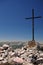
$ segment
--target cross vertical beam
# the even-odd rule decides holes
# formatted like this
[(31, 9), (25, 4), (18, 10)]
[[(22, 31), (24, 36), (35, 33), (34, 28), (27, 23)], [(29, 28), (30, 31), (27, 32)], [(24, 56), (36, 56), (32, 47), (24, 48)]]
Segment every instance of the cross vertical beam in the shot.
[(34, 39), (34, 9), (32, 9), (32, 42)]

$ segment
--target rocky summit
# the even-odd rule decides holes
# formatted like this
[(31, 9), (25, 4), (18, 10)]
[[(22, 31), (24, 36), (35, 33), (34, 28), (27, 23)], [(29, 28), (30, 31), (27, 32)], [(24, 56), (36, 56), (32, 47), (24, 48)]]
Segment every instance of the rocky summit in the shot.
[(30, 41), (26, 44), (28, 45), (25, 45), (21, 48), (14, 49), (8, 45), (6, 44), (2, 45), (0, 48), (0, 65), (43, 65), (43, 50), (40, 49), (40, 44), (36, 43), (38, 42), (32, 41)]

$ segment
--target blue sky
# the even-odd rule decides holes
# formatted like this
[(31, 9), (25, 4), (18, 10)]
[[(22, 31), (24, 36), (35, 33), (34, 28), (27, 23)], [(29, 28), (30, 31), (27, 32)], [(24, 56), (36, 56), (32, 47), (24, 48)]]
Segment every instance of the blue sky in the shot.
[[(25, 20), (26, 17), (31, 17), (32, 15), (32, 8), (34, 8), (35, 17), (36, 16), (42, 16), (43, 17), (43, 0), (0, 0), (0, 42), (2, 40), (6, 40), (4, 41), (9, 40), (20, 40), (25, 41), (32, 40), (32, 25), (31, 27), (32, 23), (32, 20)], [(40, 19), (36, 19), (34, 20), (35, 22), (35, 40), (38, 41), (43, 41), (43, 18)]]

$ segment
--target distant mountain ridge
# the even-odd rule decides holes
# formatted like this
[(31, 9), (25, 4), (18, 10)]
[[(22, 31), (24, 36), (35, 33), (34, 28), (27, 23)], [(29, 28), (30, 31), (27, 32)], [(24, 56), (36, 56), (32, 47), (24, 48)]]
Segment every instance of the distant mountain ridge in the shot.
[[(20, 48), (25, 45), (26, 45), (30, 44), (28, 45), (33, 46), (36, 44), (31, 43), (31, 41), (26, 42), (28, 41), (25, 42), (21, 41), (6, 41), (4, 42), (0, 42), (0, 46), (4, 45), (2, 44), (7, 44), (12, 47), (15, 48)], [(42, 44), (38, 42), (37, 41), (37, 45), (43, 46), (43, 44)]]
[(15, 41), (11, 42), (7, 41), (8, 42), (0, 42), (0, 46), (4, 45), (2, 44), (7, 44), (12, 47), (14, 48), (18, 47), (16, 48), (24, 46), (26, 43), (26, 42), (19, 41)]

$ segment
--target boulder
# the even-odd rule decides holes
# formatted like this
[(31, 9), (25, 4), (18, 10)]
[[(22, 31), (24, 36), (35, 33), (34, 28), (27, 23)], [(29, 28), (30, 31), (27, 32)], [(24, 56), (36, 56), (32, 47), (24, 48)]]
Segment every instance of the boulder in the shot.
[(5, 44), (3, 46), (4, 51), (5, 49), (6, 51), (9, 47), (9, 45)]

